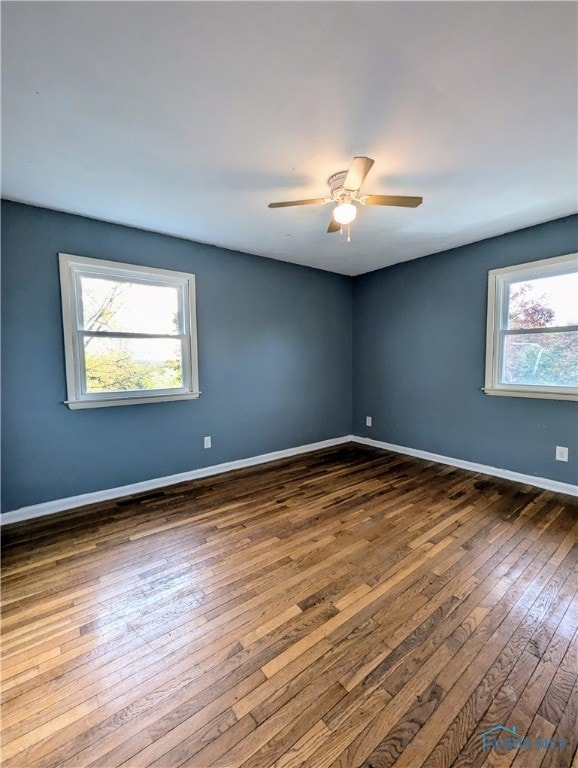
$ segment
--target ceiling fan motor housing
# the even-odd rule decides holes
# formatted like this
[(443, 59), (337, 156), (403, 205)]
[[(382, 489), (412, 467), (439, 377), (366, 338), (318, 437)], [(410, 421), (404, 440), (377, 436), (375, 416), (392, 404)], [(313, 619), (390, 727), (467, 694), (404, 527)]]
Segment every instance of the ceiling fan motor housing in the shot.
[(344, 183), (348, 172), (346, 171), (341, 171), (329, 177), (328, 182), (332, 199), (336, 201), (348, 201), (355, 196), (351, 192), (346, 192), (344, 189)]

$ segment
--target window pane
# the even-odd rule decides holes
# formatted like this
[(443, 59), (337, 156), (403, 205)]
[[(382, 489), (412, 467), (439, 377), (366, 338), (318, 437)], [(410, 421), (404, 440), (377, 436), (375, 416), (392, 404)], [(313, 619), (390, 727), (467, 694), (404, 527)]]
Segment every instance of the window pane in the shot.
[(177, 287), (167, 286), (158, 286), (81, 276), (82, 302), (82, 329), (89, 331), (104, 331), (169, 334), (179, 333), (179, 292)]
[(164, 339), (126, 339), (95, 337), (85, 337), (84, 342), (86, 373), (86, 389), (87, 393), (183, 388), (181, 345), (180, 340)]
[(521, 282), (516, 282), (509, 285), (508, 306), (508, 322), (507, 327), (511, 329), (564, 326), (578, 324), (578, 273), (571, 273)]
[(544, 386), (578, 387), (578, 332), (568, 332), (506, 335), (504, 339), (504, 349), (502, 383)]

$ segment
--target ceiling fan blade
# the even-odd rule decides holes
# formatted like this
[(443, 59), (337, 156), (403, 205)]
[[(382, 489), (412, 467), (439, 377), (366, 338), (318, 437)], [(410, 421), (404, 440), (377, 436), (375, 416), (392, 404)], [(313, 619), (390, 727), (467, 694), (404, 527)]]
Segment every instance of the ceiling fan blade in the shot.
[(277, 202), (268, 204), (268, 208), (275, 208), (295, 206), (306, 205), (315, 205), (324, 204), (330, 201), (330, 198), (318, 198), (314, 199), (308, 199), (292, 201), (282, 202)]
[(354, 157), (346, 176), (343, 186), (344, 190), (352, 192), (358, 191), (361, 187), (366, 177), (374, 162), (373, 159), (366, 157)]
[(361, 203), (365, 205), (393, 206), (400, 207), (407, 207), (414, 208), (419, 206), (423, 201), (423, 197), (399, 196), (377, 195), (366, 195), (361, 198)]
[(341, 224), (335, 221), (335, 220), (332, 215), (327, 231), (327, 233), (332, 233), (337, 232), (341, 230)]

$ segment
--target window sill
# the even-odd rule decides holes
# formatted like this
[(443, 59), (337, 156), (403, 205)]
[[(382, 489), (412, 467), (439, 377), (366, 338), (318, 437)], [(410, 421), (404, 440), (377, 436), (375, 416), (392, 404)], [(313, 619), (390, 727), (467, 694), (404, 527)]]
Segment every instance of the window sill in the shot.
[(134, 405), (163, 402), (198, 399), (200, 392), (182, 394), (135, 397), (124, 397), (93, 400), (69, 401), (64, 401), (70, 410), (93, 408)]
[(578, 393), (563, 393), (538, 391), (499, 389), (482, 388), (482, 390), (486, 395), (497, 396), (546, 399), (578, 401)]

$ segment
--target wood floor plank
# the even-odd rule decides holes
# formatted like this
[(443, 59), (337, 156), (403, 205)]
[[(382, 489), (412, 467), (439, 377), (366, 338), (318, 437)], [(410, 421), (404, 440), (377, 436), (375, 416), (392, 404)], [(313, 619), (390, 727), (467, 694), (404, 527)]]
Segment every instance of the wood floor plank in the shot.
[[(395, 765), (412, 768), (423, 765), (450, 765), (465, 744), (469, 735), (483, 713), (498, 694), (500, 687), (517, 659), (530, 639), (532, 623), (525, 625), (524, 620), (530, 616), (530, 608), (539, 596), (538, 588), (541, 584), (545, 586), (553, 570), (537, 555), (507, 592), (507, 603), (504, 596), (486, 616), (464, 643), (436, 680), (449, 692), (420, 731), (418, 742), (409, 746), (398, 760)], [(502, 603), (511, 605), (505, 614)], [(536, 573), (541, 563), (541, 570)], [(538, 573), (543, 577), (538, 580)]]
[[(346, 445), (275, 462), (6, 527), (3, 536), (2, 758), (5, 768), (220, 768), (443, 768), (570, 767), (575, 756), (578, 709), (578, 502), (569, 497), (367, 447)], [(498, 723), (515, 727), (522, 736), (549, 738), (568, 745), (563, 751), (483, 753), (480, 733)]]

